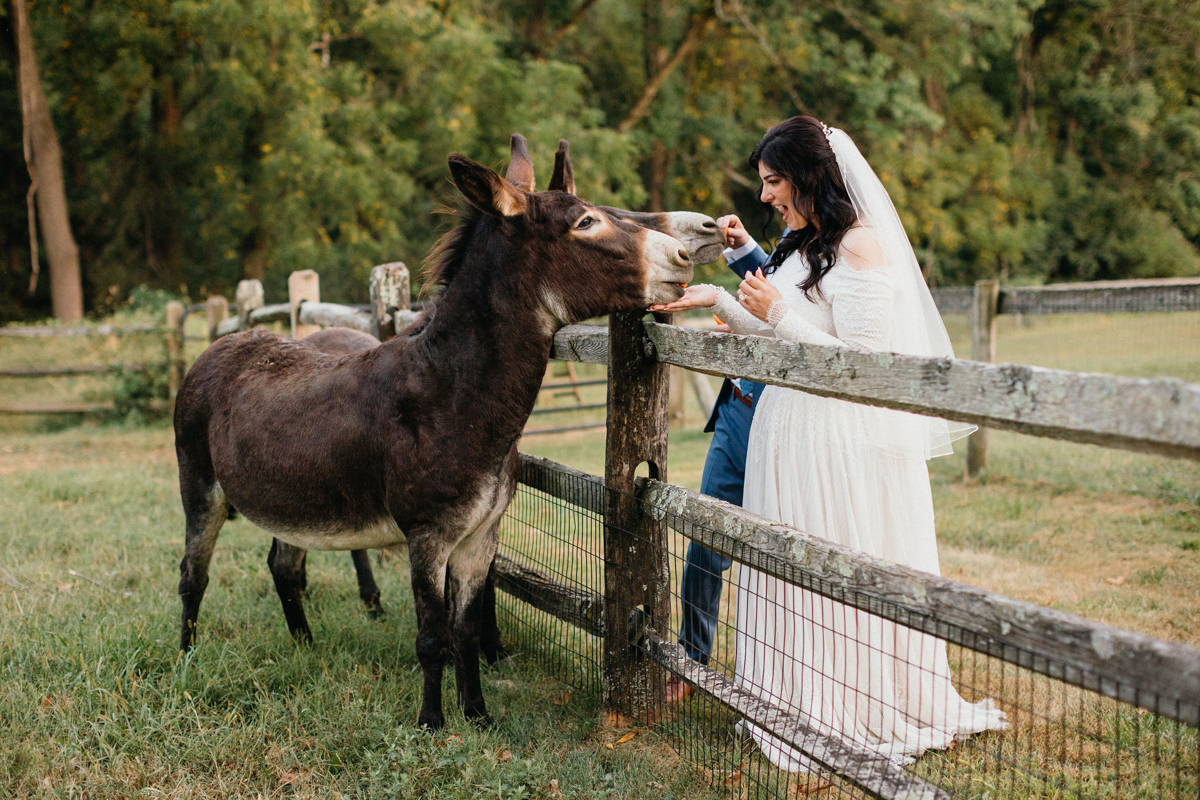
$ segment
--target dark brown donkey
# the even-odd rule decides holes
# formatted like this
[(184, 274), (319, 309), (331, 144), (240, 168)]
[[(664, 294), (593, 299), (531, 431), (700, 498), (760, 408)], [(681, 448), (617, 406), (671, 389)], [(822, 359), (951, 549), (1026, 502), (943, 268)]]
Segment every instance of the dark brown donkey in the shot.
[(268, 560), (291, 633), (302, 640), (312, 638), (301, 603), (298, 575), (306, 549), (349, 550), (388, 546), (407, 539), (418, 630), (416, 649), (425, 677), (419, 723), (434, 729), (443, 725), (441, 686), (445, 662), (453, 657), (459, 702), (468, 719), (488, 720), (479, 677), (480, 598), (497, 543), (497, 525), (515, 489), (518, 439), (535, 402), (555, 332), (564, 325), (617, 310), (633, 310), (676, 299), (693, 274), (690, 258), (677, 239), (616, 219), (564, 191), (533, 192), (533, 166), (523, 151), (506, 178), (456, 153), (448, 159), (453, 180), (470, 207), (434, 255), (434, 277), (446, 287), (421, 330), (351, 356), (337, 357), (263, 331), (252, 331), (221, 338), (196, 361), (179, 390), (174, 420), (186, 526), (186, 553), (181, 563), (182, 647), (191, 647), (212, 553), (230, 504), (275, 538)]
[[(600, 207), (608, 214), (672, 236), (684, 245), (695, 265), (707, 264), (717, 259), (725, 245), (725, 237), (711, 217), (697, 212), (634, 212), (612, 207)], [(333, 355), (348, 355), (370, 349), (380, 344), (378, 339), (366, 333), (346, 328), (331, 328), (314, 333), (303, 340), (304, 344)], [(483, 601), (483, 628), (481, 634), (481, 650), (490, 664), (508, 655), (502, 645), (495, 617), (494, 581), (490, 572)], [(361, 600), (372, 618), (384, 615), (380, 594), (366, 550), (353, 550), (351, 554), (359, 586)], [(560, 140), (549, 190), (576, 194), (568, 140)], [(512, 138), (513, 163), (520, 165), (527, 148), (524, 138), (518, 134)], [(417, 322), (407, 330), (410, 334), (421, 326)], [(306, 583), (303, 564), (301, 568), (301, 584)]]
[[(303, 344), (328, 354), (338, 356), (347, 356), (367, 350), (379, 345), (381, 340), (367, 333), (347, 328), (330, 328), (313, 333), (304, 339)], [(380, 591), (374, 577), (367, 551), (363, 549), (351, 550), (351, 558), (355, 569), (361, 599), (370, 617), (379, 618), (384, 615)], [(305, 559), (302, 559), (299, 571), (302, 594), (307, 582)]]

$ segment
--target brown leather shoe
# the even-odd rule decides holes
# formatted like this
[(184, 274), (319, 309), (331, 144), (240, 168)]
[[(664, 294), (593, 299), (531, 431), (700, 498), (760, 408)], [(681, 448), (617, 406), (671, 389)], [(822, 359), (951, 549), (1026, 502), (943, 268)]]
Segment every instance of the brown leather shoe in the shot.
[(673, 677), (665, 684), (664, 699), (668, 704), (678, 702), (686, 699), (696, 692), (693, 686), (678, 678)]

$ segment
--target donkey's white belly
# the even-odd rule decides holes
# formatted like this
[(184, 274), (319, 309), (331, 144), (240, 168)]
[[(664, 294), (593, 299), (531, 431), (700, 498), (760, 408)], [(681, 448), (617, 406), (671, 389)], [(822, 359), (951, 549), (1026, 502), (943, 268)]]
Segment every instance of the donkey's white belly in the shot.
[(283, 529), (255, 523), (275, 537), (289, 544), (308, 550), (323, 550), (338, 551), (382, 548), (405, 542), (405, 536), (392, 518), (388, 517), (368, 526), (352, 530), (320, 529)]
[[(287, 527), (257, 519), (252, 513), (242, 512), (248, 520), (280, 540), (303, 549), (335, 551), (383, 548), (406, 542), (406, 537), (393, 518), (389, 516), (370, 525), (356, 528), (340, 529), (335, 526), (304, 528)], [(460, 531), (462, 535), (455, 541), (446, 543), (452, 548), (469, 539), (474, 532), (491, 528), (503, 514), (511, 497), (511, 493), (503, 490), (499, 481), (492, 480), (479, 489), (473, 500), (462, 505), (453, 516), (455, 522), (451, 527)], [(219, 491), (218, 483), (215, 491)]]

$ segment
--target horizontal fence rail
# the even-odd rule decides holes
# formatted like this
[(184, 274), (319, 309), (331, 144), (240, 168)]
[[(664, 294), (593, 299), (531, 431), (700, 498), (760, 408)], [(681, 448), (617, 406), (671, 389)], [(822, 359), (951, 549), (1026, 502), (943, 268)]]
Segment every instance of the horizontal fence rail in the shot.
[(58, 366), (28, 367), (14, 367), (0, 369), (0, 377), (17, 378), (25, 377), (31, 378), (102, 374), (113, 372), (145, 372), (150, 369), (146, 364), (138, 363), (120, 363), (116, 364), (97, 364)]
[[(1033, 287), (1004, 287), (999, 290), (997, 313), (1041, 315), (1071, 313), (1118, 313), (1200, 311), (1200, 277), (1173, 279), (1112, 281), (1088, 283), (1057, 284)], [(943, 314), (969, 314), (974, 300), (974, 287), (948, 287), (931, 289), (937, 308)]]
[[(372, 334), (372, 314), (357, 307), (322, 302), (302, 302), (299, 308), (298, 320), (301, 324), (348, 328)], [(261, 306), (249, 313), (249, 326), (291, 321), (291, 306), (288, 302)], [(235, 316), (222, 321), (216, 328), (216, 335), (220, 337), (238, 332), (240, 328), (240, 320)], [(410, 324), (421, 316), (419, 311), (402, 310), (397, 313), (400, 327)]]
[(144, 323), (121, 326), (106, 324), (91, 326), (58, 327), (48, 326), (0, 327), (0, 337), (21, 338), (43, 338), (89, 336), (115, 336), (154, 333), (161, 333), (162, 327), (156, 324)]
[[(659, 361), (716, 376), (737, 377), (859, 403), (931, 415), (1029, 434), (1136, 451), (1200, 460), (1200, 386), (1169, 378), (1144, 379), (1063, 371), (1027, 366), (853, 351), (847, 348), (814, 345), (683, 328), (646, 321), (647, 343)], [(599, 326), (568, 326), (556, 334), (552, 355), (556, 358), (598, 363), (607, 361), (607, 329)]]

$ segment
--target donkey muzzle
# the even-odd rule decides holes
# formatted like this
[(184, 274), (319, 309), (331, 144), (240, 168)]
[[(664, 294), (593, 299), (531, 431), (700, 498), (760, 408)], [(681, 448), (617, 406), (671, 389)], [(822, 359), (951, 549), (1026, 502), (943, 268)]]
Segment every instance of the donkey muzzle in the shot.
[(664, 213), (665, 221), (663, 231), (676, 239), (685, 246), (691, 255), (694, 264), (707, 264), (717, 260), (721, 254), (726, 244), (726, 238), (724, 232), (712, 217), (698, 212), (677, 211)]
[(682, 296), (684, 284), (691, 282), (693, 275), (693, 263), (688, 251), (681, 242), (670, 236), (656, 231), (646, 230), (643, 248), (643, 262), (645, 266), (646, 284), (646, 300), (648, 305), (670, 302)]

